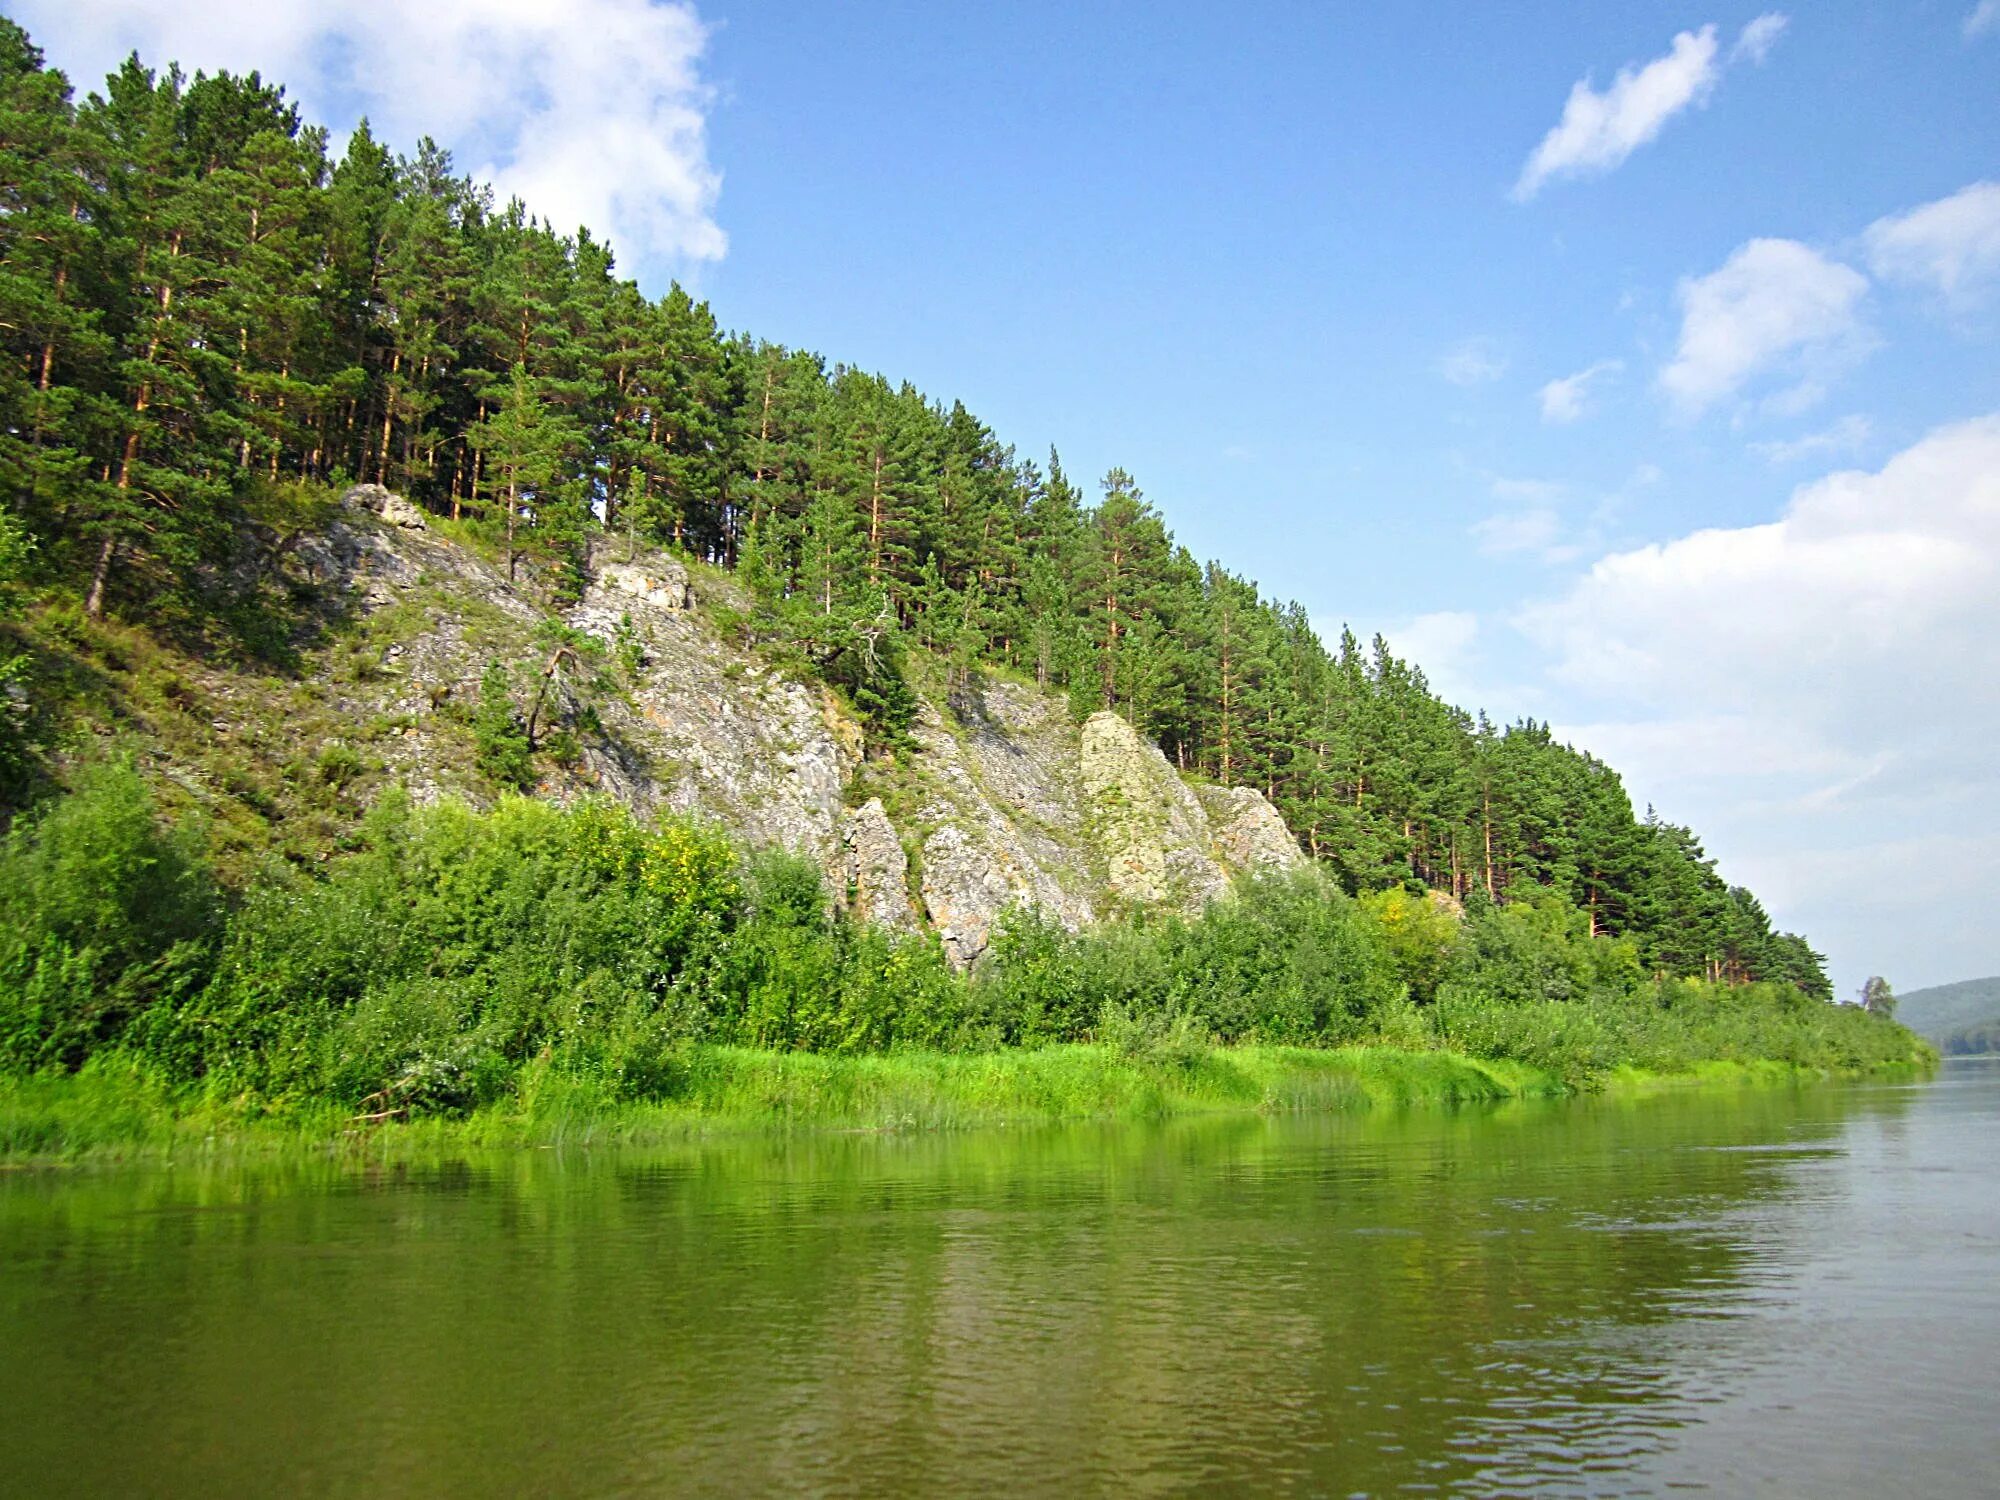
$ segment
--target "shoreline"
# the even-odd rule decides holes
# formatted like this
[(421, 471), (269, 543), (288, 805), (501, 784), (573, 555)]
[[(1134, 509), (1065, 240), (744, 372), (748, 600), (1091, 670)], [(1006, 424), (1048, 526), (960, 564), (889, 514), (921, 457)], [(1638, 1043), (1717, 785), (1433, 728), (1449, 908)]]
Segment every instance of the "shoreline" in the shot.
[(171, 1088), (116, 1058), (74, 1074), (0, 1078), (0, 1171), (87, 1164), (158, 1163), (308, 1151), (371, 1160), (463, 1150), (644, 1146), (726, 1134), (937, 1132), (1233, 1114), (1291, 1114), (1490, 1105), (1519, 1100), (1642, 1095), (1689, 1088), (1798, 1085), (1843, 1078), (1928, 1073), (1920, 1061), (1838, 1073), (1772, 1059), (1704, 1062), (1674, 1073), (1622, 1064), (1578, 1084), (1529, 1065), (1444, 1051), (1368, 1046), (1326, 1049), (1266, 1046), (1217, 1047), (1177, 1056), (1130, 1056), (1099, 1044), (1070, 1044), (1037, 1049), (968, 1054), (914, 1052), (841, 1056), (708, 1045), (689, 1049), (666, 1099), (621, 1101), (594, 1082), (531, 1064), (511, 1096), (467, 1113), (362, 1121), (344, 1107), (318, 1103), (277, 1111)]

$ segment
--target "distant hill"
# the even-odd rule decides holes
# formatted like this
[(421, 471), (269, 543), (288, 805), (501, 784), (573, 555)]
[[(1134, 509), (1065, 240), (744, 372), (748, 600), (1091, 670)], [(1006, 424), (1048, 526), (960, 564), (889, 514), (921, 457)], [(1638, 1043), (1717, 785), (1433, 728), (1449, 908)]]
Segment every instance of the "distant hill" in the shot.
[(1899, 996), (1895, 1018), (1907, 1027), (1941, 1044), (1950, 1033), (1983, 1023), (2000, 1023), (2000, 975), (1919, 989)]

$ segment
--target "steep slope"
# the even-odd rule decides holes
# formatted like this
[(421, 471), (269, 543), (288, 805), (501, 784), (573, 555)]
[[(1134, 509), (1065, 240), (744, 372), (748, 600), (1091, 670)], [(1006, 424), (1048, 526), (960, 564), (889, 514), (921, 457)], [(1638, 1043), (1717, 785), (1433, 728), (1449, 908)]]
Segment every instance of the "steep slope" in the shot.
[[(195, 689), (211, 722), (180, 738), (147, 732), (153, 721), (128, 717), (163, 772), (203, 812), (255, 844), (245, 813), (275, 831), (294, 811), (285, 798), (245, 791), (246, 782), (300, 783), (319, 797), (322, 831), (334, 837), (383, 786), (403, 785), (415, 799), (489, 801), (499, 788), (476, 764), (474, 724), (493, 668), (506, 675), (512, 708), (539, 731), (536, 794), (559, 800), (602, 794), (644, 814), (673, 810), (721, 822), (743, 846), (792, 849), (821, 863), (834, 894), (871, 922), (907, 930), (930, 924), (955, 963), (975, 962), (1010, 906), (1032, 907), (1075, 930), (1113, 912), (1145, 906), (1191, 911), (1226, 891), (1235, 872), (1290, 867), (1304, 860), (1274, 809), (1255, 789), (1191, 788), (1124, 718), (1103, 712), (1077, 726), (1060, 697), (990, 675), (925, 699), (914, 730), (915, 750), (865, 763), (859, 724), (828, 689), (796, 678), (732, 644), (728, 629), (743, 605), (728, 576), (705, 570), (700, 584), (671, 556), (595, 538), (578, 600), (558, 610), (543, 602), (549, 580), (456, 543), (402, 498), (372, 485), (349, 490), (337, 514), (245, 562), (284, 574), (324, 632), (291, 678), (228, 667), (210, 655)], [(297, 752), (300, 735), (317, 739), (304, 773), (269, 765)], [(206, 752), (227, 740), (234, 754), (220, 762)]]

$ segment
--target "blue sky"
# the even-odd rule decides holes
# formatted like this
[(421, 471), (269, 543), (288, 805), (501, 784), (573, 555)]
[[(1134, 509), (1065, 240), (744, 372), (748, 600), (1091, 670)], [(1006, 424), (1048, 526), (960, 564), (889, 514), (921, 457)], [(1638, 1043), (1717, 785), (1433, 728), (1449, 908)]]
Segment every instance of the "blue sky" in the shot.
[(424, 129), (555, 217), (609, 224), (626, 266), (656, 290), (677, 273), (711, 300), (721, 320), (962, 399), (1027, 455), (1056, 444), (1079, 479), (1127, 466), (1188, 545), (1307, 605), (1325, 629), (1383, 630), (1465, 705), (1546, 718), (1623, 769), (1635, 798), (1701, 830), (1725, 868), (1828, 950), (1843, 989), (1878, 969), (1905, 987), (2000, 971), (1987, 893), (2000, 881), (2000, 673), (2000, 21), (1997, 0), (1844, 5), (1197, 6), (702, 5), (697, 12), (631, 0), (327, 8), (286, 0), (187, 8), (127, 0), (34, 0), (9, 7), (83, 81), (127, 48), (285, 77), (315, 116), (343, 128), (365, 109), (399, 146)]

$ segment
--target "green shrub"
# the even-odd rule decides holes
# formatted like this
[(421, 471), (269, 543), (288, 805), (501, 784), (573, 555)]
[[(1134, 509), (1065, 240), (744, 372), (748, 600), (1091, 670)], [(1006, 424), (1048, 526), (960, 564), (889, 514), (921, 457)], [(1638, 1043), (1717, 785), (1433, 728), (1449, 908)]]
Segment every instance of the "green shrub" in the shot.
[(73, 791), (19, 822), (0, 846), (0, 1059), (17, 1068), (78, 1067), (91, 1052), (117, 1040), (153, 1007), (169, 1008), (203, 983), (210, 963), (221, 914), (196, 835), (163, 827), (148, 788), (128, 761), (88, 767), (78, 778)]
[(536, 784), (532, 745), (524, 723), (513, 703), (506, 668), (498, 662), (489, 662), (481, 677), (479, 701), (471, 719), (477, 768), (503, 786), (526, 792)]
[[(1075, 933), (1028, 911), (1009, 912), (976, 974), (955, 973), (935, 936), (865, 928), (831, 909), (815, 862), (775, 851), (740, 859), (716, 829), (671, 816), (650, 827), (613, 804), (591, 801), (567, 808), (512, 795), (485, 812), (452, 802), (419, 810), (400, 790), (378, 798), (353, 848), (313, 875), (273, 865), (225, 915), (192, 834), (162, 828), (142, 780), (128, 764), (87, 771), (70, 794), (20, 822), (0, 847), (0, 1075), (92, 1066), (106, 1119), (138, 1100), (228, 1101), (230, 1110), (374, 1115), (469, 1111), (495, 1104), (561, 1114), (627, 1100), (686, 1100), (704, 1089), (700, 1043), (836, 1055), (967, 1052), (1085, 1042), (1077, 1067), (1144, 1062), (1156, 1086), (1223, 1087), (1230, 1065), (1211, 1056), (1215, 1044), (1446, 1046), (1480, 1058), (1516, 1060), (1584, 1085), (1621, 1063), (1674, 1072), (1714, 1061), (1773, 1059), (1813, 1068), (1859, 1068), (1921, 1056), (1921, 1045), (1894, 1023), (1778, 985), (1642, 981), (1629, 945), (1591, 936), (1583, 918), (1552, 895), (1531, 893), (1465, 917), (1401, 892), (1355, 901), (1315, 870), (1252, 880), (1191, 918), (1142, 917)], [(74, 1134), (17, 1087), (20, 1138)]]

